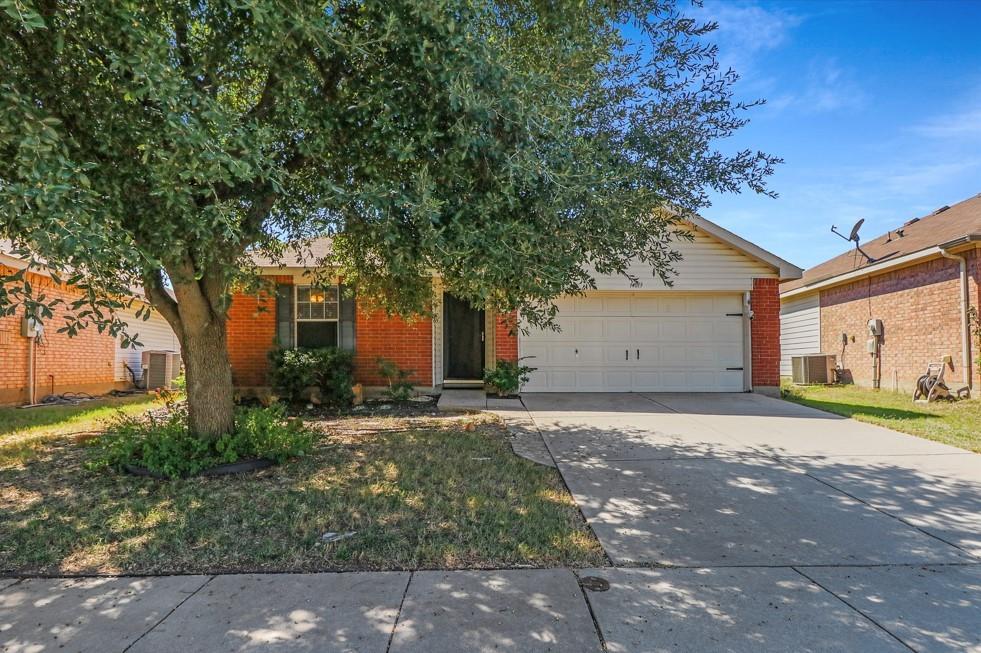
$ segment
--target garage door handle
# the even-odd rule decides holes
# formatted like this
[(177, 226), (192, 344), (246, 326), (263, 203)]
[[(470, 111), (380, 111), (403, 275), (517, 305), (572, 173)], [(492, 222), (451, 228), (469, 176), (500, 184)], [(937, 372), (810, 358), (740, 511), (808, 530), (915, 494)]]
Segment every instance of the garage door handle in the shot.
[(629, 350), (625, 350), (625, 360), (629, 360)]
[(639, 360), (640, 356), (640, 354), (639, 347), (636, 351), (636, 360)]
[(742, 367), (727, 367), (726, 370), (729, 371), (743, 371), (744, 368)]

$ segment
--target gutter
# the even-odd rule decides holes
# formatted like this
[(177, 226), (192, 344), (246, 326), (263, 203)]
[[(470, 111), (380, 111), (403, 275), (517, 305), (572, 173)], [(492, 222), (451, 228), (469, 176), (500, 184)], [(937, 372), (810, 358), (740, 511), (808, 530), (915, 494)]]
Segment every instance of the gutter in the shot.
[(819, 280), (803, 286), (779, 294), (781, 299), (806, 294), (818, 290), (874, 276), (893, 268), (904, 267), (941, 255), (943, 245), (935, 246), (892, 259), (886, 260), (845, 273)]

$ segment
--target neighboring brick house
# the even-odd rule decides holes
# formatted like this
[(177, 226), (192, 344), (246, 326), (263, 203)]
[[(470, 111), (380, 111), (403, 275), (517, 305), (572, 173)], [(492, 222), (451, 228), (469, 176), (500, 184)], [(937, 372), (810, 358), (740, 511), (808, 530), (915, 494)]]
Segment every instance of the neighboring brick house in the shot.
[[(63, 325), (67, 307), (63, 303), (54, 309), (54, 318), (46, 321), (43, 336), (31, 346), (31, 339), (22, 335), (23, 313), (0, 317), (0, 405), (27, 403), (30, 398), (30, 380), (33, 372), (35, 401), (47, 395), (69, 392), (83, 392), (95, 395), (113, 390), (133, 387), (124, 362), (140, 374), (141, 348), (121, 348), (121, 338), (115, 338), (92, 328), (83, 329), (74, 338), (56, 331)], [(134, 309), (123, 312), (123, 319), (133, 326), (131, 331), (138, 334), (144, 349), (179, 351), (179, 346), (171, 329), (162, 316), (154, 312), (148, 321), (137, 320)], [(36, 294), (44, 293), (49, 299), (60, 298), (67, 304), (78, 299), (79, 294), (69, 286), (57, 283), (43, 271), (26, 275)], [(5, 244), (0, 242), (0, 277), (25, 267), (24, 262), (10, 254)]]
[(692, 240), (675, 243), (682, 255), (672, 287), (667, 287), (639, 264), (630, 271), (642, 280), (635, 288), (626, 277), (594, 275), (598, 290), (558, 300), (560, 332), (533, 330), (525, 334), (512, 333), (513, 316), (500, 316), (470, 306), (442, 291), (439, 279), (434, 279), (434, 315), (407, 320), (372, 311), (338, 285), (311, 286), (309, 262), (320, 261), (329, 250), (329, 240), (314, 241), (303, 258), (288, 254), (279, 260), (257, 259), (257, 267), (270, 283), (259, 293), (237, 293), (233, 298), (227, 329), (234, 384), (252, 390), (268, 385), (268, 353), (275, 347), (335, 345), (355, 351), (356, 380), (370, 387), (384, 385), (376, 362), (381, 356), (412, 372), (412, 381), (421, 389), (478, 385), (485, 369), (502, 360), (531, 356), (529, 364), (537, 368), (525, 390), (552, 392), (617, 391), (776, 392), (779, 382), (779, 282), (799, 277), (802, 270), (700, 217), (691, 221)]
[[(979, 380), (965, 311), (980, 305), (979, 282), (981, 278), (981, 194), (918, 219), (914, 219), (860, 246), (874, 260), (870, 261), (853, 249), (805, 271), (803, 278), (781, 284), (782, 328), (781, 374), (791, 375), (790, 357), (796, 355), (815, 353), (835, 354), (842, 380), (872, 387), (877, 379), (881, 388), (910, 392), (929, 362), (949, 361), (945, 377), (950, 388), (972, 387)], [(873, 367), (873, 355), (868, 351), (869, 319), (882, 320), (883, 332), (879, 340), (879, 366)]]

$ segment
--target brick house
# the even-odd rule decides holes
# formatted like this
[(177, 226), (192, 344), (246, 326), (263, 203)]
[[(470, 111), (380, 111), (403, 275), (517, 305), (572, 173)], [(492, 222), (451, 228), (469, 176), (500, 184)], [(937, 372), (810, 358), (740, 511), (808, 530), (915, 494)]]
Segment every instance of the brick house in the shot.
[[(870, 261), (854, 249), (806, 270), (802, 278), (781, 284), (781, 375), (791, 375), (790, 358), (794, 355), (817, 353), (835, 354), (844, 381), (874, 387), (910, 392), (929, 362), (949, 362), (945, 377), (950, 388), (972, 387), (978, 380), (966, 315), (969, 308), (981, 304), (979, 285), (981, 278), (981, 194), (918, 219), (913, 219), (860, 246), (874, 260)], [(867, 324), (870, 319), (882, 321), (878, 366), (874, 368)]]
[(642, 282), (636, 287), (625, 277), (594, 275), (597, 289), (582, 296), (558, 299), (560, 332), (532, 330), (526, 334), (512, 334), (507, 317), (470, 306), (443, 291), (435, 278), (433, 315), (406, 320), (371, 311), (334, 282), (323, 287), (311, 286), (311, 270), (303, 261), (318, 261), (328, 252), (329, 241), (314, 241), (303, 260), (289, 254), (278, 260), (256, 259), (256, 266), (269, 283), (259, 293), (236, 293), (233, 299), (226, 331), (235, 385), (250, 391), (268, 386), (268, 352), (275, 347), (338, 345), (355, 351), (356, 379), (368, 387), (384, 385), (376, 366), (381, 356), (412, 372), (411, 380), (422, 390), (479, 385), (485, 369), (500, 361), (532, 356), (529, 364), (537, 368), (525, 390), (551, 392), (620, 391), (775, 392), (779, 384), (779, 282), (799, 277), (802, 270), (698, 216), (689, 223), (694, 240), (675, 243), (682, 256), (673, 285), (668, 288), (639, 264), (632, 271)]
[[(115, 389), (132, 388), (131, 377), (126, 368), (127, 363), (139, 376), (142, 349), (179, 351), (179, 344), (169, 324), (155, 311), (146, 322), (135, 318), (136, 304), (129, 310), (123, 311), (121, 316), (139, 336), (142, 348), (123, 348), (121, 340), (91, 328), (83, 329), (75, 338), (56, 331), (64, 321), (67, 307), (62, 304), (54, 309), (54, 319), (47, 320), (42, 337), (34, 342), (22, 335), (22, 314), (0, 317), (0, 405), (27, 403), (31, 396), (31, 377), (33, 381), (35, 399), (39, 400), (47, 395), (69, 392), (83, 392), (96, 395)], [(28, 279), (37, 295), (43, 292), (49, 299), (59, 298), (68, 303), (77, 300), (80, 294), (69, 285), (56, 283), (43, 269), (28, 274)], [(27, 266), (22, 260), (12, 255), (6, 244), (0, 241), (0, 276), (8, 275)]]

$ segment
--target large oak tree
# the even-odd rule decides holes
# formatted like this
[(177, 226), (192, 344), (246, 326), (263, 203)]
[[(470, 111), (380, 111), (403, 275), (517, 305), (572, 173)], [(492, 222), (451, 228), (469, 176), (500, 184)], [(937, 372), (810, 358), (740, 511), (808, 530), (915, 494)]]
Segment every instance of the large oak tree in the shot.
[[(140, 286), (180, 339), (187, 372), (190, 428), (205, 438), (233, 428), (231, 376), (224, 327), (233, 284), (247, 281), (250, 253), (277, 253), (321, 234), (335, 236), (331, 265), (364, 296), (402, 314), (426, 309), (433, 272), (440, 275), (449, 290), (476, 305), (520, 312), (533, 323), (550, 323), (553, 297), (590, 288), (588, 269), (625, 273), (629, 260), (639, 257), (660, 277), (670, 274), (676, 218), (705, 205), (707, 190), (762, 192), (775, 158), (753, 151), (721, 153), (715, 143), (743, 125), (746, 107), (732, 98), (733, 72), (719, 70), (710, 25), (698, 24), (665, 0), (604, 1), (458, 0), (0, 0), (0, 237), (11, 238), (22, 254), (70, 276), (86, 293), (63, 327), (74, 333), (86, 327), (129, 333), (114, 311), (133, 286)], [(49, 315), (47, 303), (18, 275), (3, 280), (0, 307)]]

